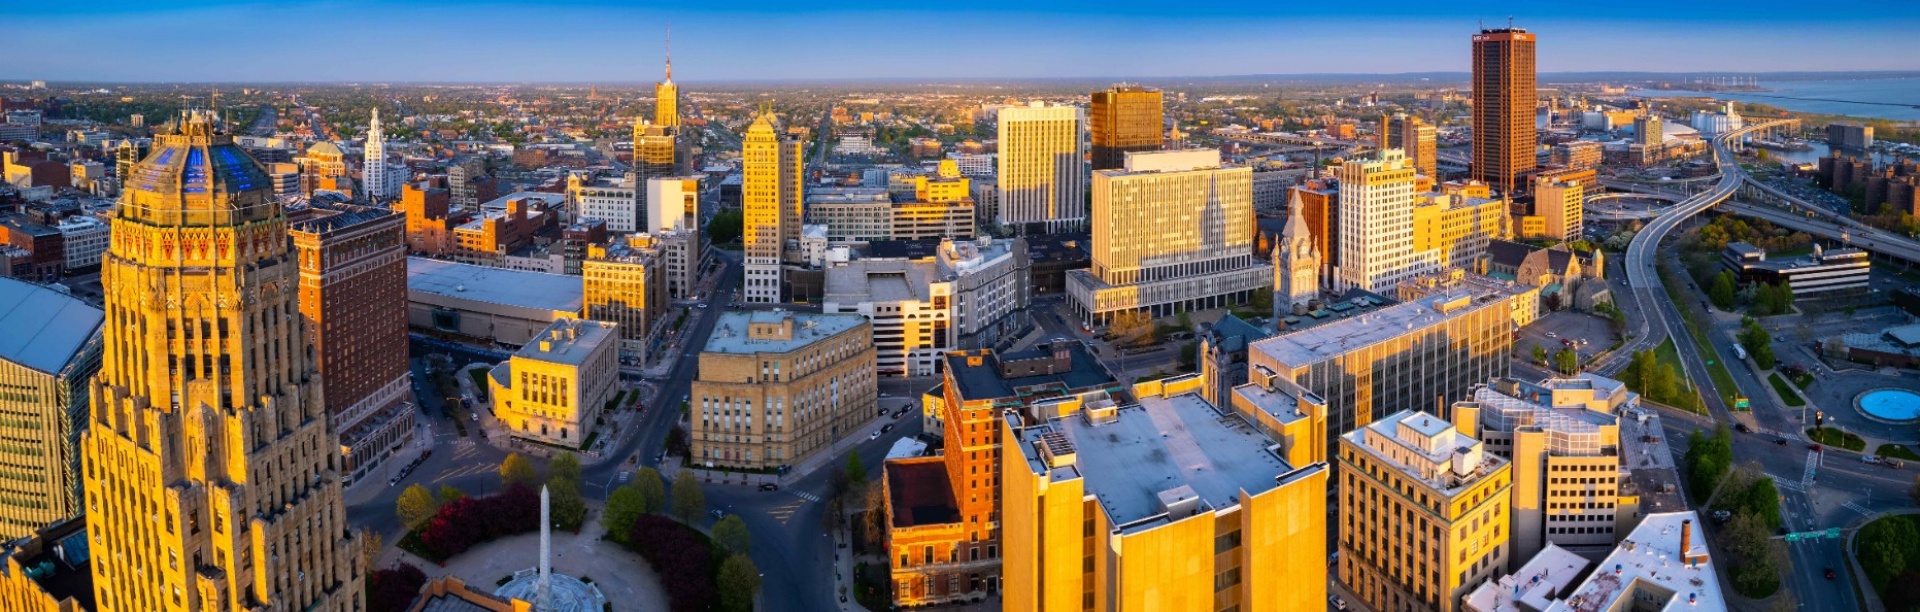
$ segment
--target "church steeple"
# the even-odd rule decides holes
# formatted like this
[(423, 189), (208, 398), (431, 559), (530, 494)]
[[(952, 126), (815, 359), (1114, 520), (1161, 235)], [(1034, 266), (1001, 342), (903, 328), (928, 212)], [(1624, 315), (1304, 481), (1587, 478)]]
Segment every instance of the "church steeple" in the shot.
[(1322, 255), (1314, 248), (1311, 233), (1302, 214), (1304, 204), (1298, 190), (1291, 192), (1287, 221), (1272, 254), (1275, 296), (1273, 301), (1276, 319), (1305, 306), (1319, 295), (1319, 277)]

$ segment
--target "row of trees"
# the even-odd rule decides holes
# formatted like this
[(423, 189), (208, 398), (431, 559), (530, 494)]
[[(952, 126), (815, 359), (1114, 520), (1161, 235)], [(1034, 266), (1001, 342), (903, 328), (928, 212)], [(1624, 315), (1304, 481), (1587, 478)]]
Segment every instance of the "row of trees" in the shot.
[(1682, 377), (1674, 364), (1662, 363), (1651, 349), (1634, 352), (1627, 368), (1621, 372), (1619, 378), (1631, 389), (1652, 401), (1675, 406), (1692, 407), (1697, 401), (1692, 389)]
[(1772, 340), (1770, 334), (1755, 320), (1747, 317), (1743, 322), (1743, 329), (1738, 336), (1738, 340), (1754, 361), (1755, 365), (1763, 369), (1773, 369), (1777, 364), (1777, 359), (1771, 346)]
[(1751, 301), (1752, 305), (1751, 312), (1758, 316), (1768, 316), (1792, 313), (1793, 295), (1792, 290), (1784, 281), (1782, 283), (1755, 283), (1752, 289)]
[(1569, 347), (1564, 347), (1550, 355), (1542, 345), (1535, 344), (1532, 349), (1532, 360), (1542, 366), (1550, 366), (1560, 373), (1570, 375), (1578, 372), (1580, 368), (1578, 353)]
[(1727, 480), (1714, 507), (1730, 512), (1730, 518), (1719, 530), (1719, 541), (1732, 560), (1728, 564), (1731, 582), (1735, 591), (1746, 597), (1757, 598), (1770, 596), (1780, 588), (1780, 576), (1790, 563), (1782, 545), (1771, 540), (1773, 533), (1781, 524), (1777, 491), (1773, 480), (1753, 468), (1736, 471)]
[[(516, 453), (505, 458), (499, 468), (504, 493), (482, 498), (471, 498), (452, 485), (442, 485), (436, 493), (417, 483), (404, 490), (396, 501), (396, 514), (410, 530), (409, 541), (417, 541), (418, 553), (440, 562), (477, 544), (497, 538), (538, 528), (539, 504), (536, 488), (542, 485), (542, 478), (532, 462)], [(557, 528), (577, 531), (585, 519), (586, 505), (580, 490), (581, 466), (577, 455), (566, 453), (554, 458), (549, 464), (544, 482), (548, 490), (552, 518)]]

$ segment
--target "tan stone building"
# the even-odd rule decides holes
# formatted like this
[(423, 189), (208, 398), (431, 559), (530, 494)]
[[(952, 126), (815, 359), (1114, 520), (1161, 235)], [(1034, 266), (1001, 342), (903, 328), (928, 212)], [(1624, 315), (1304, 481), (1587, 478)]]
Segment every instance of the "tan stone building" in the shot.
[(1366, 609), (1450, 612), (1458, 609), (1462, 598), (1478, 584), (1504, 573), (1510, 561), (1511, 464), (1444, 419), (1419, 411), (1400, 411), (1339, 437), (1337, 577)]
[(697, 466), (760, 469), (772, 469), (794, 465), (857, 430), (860, 424), (874, 416), (877, 396), (876, 359), (869, 321), (857, 314), (816, 314), (775, 311), (737, 311), (722, 314), (699, 357), (699, 374), (691, 389), (692, 461)]
[(89, 382), (101, 366), (103, 312), (79, 300), (30, 282), (0, 277), (0, 413), (9, 417), (0, 421), (0, 435), (6, 439), (7, 452), (0, 453), (0, 541), (28, 536), (47, 525), (79, 515), (82, 510), (77, 439), (85, 426)]
[(617, 332), (615, 324), (589, 320), (565, 319), (555, 321), (509, 359), (490, 370), (489, 389), (495, 416), (507, 426), (513, 437), (571, 448), (583, 448), (602, 410), (618, 389)]
[(84, 519), (75, 518), (50, 525), (25, 537), (7, 542), (1, 552), (5, 557), (5, 564), (0, 569), (0, 612), (91, 612), (92, 584), (88, 568), (91, 558), (84, 544), (88, 536)]
[(186, 112), (175, 133), (158, 136), (152, 154), (137, 166), (112, 220), (112, 244), (102, 268), (107, 333), (102, 372), (92, 380), (90, 425), (81, 439), (95, 609), (102, 612), (233, 610), (345, 611), (360, 609), (363, 568), (358, 567), (357, 541), (347, 524), (338, 469), (338, 439), (325, 405), (303, 318), (296, 313), (298, 270), (289, 248), (286, 223), (262, 168), (220, 130), (213, 112)]

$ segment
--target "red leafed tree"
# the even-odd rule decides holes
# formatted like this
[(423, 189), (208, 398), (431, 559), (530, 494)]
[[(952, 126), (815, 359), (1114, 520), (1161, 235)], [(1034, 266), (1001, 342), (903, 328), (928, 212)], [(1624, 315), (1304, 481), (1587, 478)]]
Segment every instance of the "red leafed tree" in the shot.
[(711, 543), (703, 536), (689, 527), (661, 515), (648, 514), (638, 517), (630, 531), (628, 542), (654, 568), (667, 592), (672, 612), (704, 612), (713, 608), (718, 600), (714, 579), (716, 567), (715, 555)]

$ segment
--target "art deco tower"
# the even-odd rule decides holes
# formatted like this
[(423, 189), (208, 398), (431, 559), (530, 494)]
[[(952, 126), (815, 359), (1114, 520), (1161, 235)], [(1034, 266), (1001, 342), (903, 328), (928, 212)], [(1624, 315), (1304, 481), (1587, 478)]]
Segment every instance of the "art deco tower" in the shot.
[(370, 201), (381, 202), (392, 196), (390, 192), (398, 186), (389, 185), (387, 179), (387, 163), (383, 132), (377, 108), (372, 110), (370, 125), (365, 140), (363, 163), (363, 180), (364, 192)]
[(670, 28), (667, 33), (667, 52), (665, 64), (665, 77), (663, 81), (656, 84), (655, 91), (656, 103), (654, 124), (670, 129), (678, 128), (681, 124), (677, 103), (677, 88), (672, 79)]
[(91, 424), (82, 438), (85, 497), (95, 599), (100, 612), (164, 610), (353, 610), (359, 607), (361, 573), (344, 510), (337, 469), (339, 443), (327, 413), (303, 318), (297, 310), (298, 269), (289, 245), (287, 225), (262, 168), (218, 128), (212, 112), (189, 111), (130, 175), (112, 224), (112, 241), (101, 270), (107, 318), (103, 364), (91, 390)]

